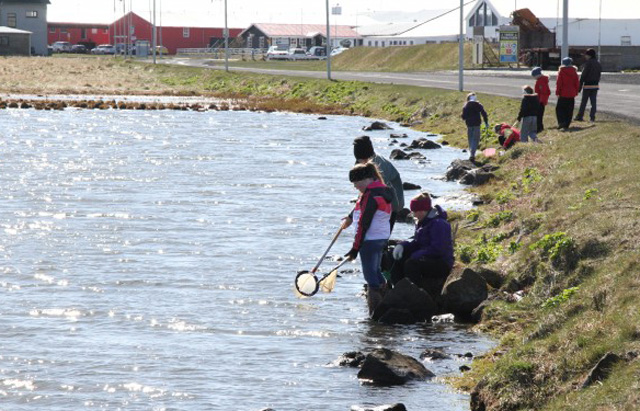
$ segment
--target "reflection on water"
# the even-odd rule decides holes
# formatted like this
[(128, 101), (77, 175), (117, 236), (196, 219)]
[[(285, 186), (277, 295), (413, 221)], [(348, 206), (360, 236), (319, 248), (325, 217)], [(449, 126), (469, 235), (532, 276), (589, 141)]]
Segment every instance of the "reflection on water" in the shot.
[[(343, 410), (354, 404), (404, 403), (408, 409), (468, 409), (468, 397), (453, 392), (438, 380), (391, 388), (360, 386), (354, 370), (326, 366), (344, 352), (384, 346), (417, 357), (425, 348), (440, 348), (452, 354), (485, 351), (490, 342), (456, 324), (429, 324), (391, 327), (367, 322), (359, 264), (348, 265), (332, 292), (299, 301), (293, 294), (293, 280), (297, 271), (311, 268), (325, 249), (356, 194), (346, 175), (353, 164), (351, 142), (370, 119), (330, 116), (325, 122), (306, 115), (238, 112), (153, 112), (0, 110), (0, 259), (1, 322), (3, 331), (0, 354), (0, 394), (3, 408), (61, 410), (91, 408), (163, 409), (314, 410)], [(461, 187), (440, 179), (450, 161), (464, 156), (459, 150), (445, 148), (426, 153), (427, 163), (395, 162), (404, 179), (434, 193), (445, 207), (469, 207), (453, 199)], [(438, 376), (458, 371), (459, 359), (426, 364)], [(370, 132), (377, 152), (388, 157), (390, 150), (388, 132)], [(343, 255), (350, 247), (352, 232), (341, 235), (330, 254)], [(413, 232), (410, 225), (398, 224), (393, 237), (406, 238)], [(413, 139), (424, 135), (403, 129)]]

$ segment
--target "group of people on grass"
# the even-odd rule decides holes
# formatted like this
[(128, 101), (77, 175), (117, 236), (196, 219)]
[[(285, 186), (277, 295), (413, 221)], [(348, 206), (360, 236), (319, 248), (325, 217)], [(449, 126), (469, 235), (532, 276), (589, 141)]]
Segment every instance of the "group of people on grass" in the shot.
[(363, 275), (367, 285), (367, 303), (370, 316), (382, 300), (387, 290), (404, 278), (408, 278), (415, 284), (437, 298), (453, 266), (454, 258), (451, 231), (446, 212), (439, 205), (433, 206), (429, 194), (424, 192), (413, 198), (410, 203), (410, 209), (416, 221), (415, 234), (412, 240), (402, 242), (396, 245), (392, 252), (393, 263), (390, 279), (385, 278), (382, 272), (382, 264), (383, 254), (388, 251), (388, 243), (398, 212), (404, 208), (404, 195), (402, 181), (397, 170), (389, 160), (375, 154), (371, 140), (367, 135), (354, 139), (354, 154), (357, 164), (349, 171), (349, 180), (360, 193), (353, 211), (343, 219), (342, 229), (355, 225), (355, 236), (352, 247), (345, 257), (352, 260), (360, 256)]
[[(587, 49), (585, 53), (586, 60), (580, 78), (571, 57), (564, 58), (558, 72), (555, 93), (557, 97), (556, 114), (559, 129), (567, 131), (572, 121), (583, 121), (587, 103), (591, 105), (589, 116), (591, 122), (594, 122), (597, 108), (597, 95), (602, 68), (598, 60), (594, 49)], [(527, 85), (523, 86), (523, 95), (516, 123), (512, 126), (507, 123), (499, 123), (494, 126), (494, 130), (498, 137), (500, 145), (506, 149), (510, 148), (516, 141), (526, 142), (531, 141), (538, 142), (538, 134), (544, 130), (543, 120), (545, 111), (551, 92), (549, 85), (549, 77), (544, 75), (540, 67), (535, 67), (531, 72), (531, 76), (537, 80), (534, 87)], [(488, 116), (482, 104), (478, 101), (475, 93), (469, 93), (461, 115), (467, 126), (467, 134), (471, 161), (475, 161), (475, 155), (480, 141), (482, 121), (489, 129)], [(576, 96), (582, 91), (581, 103), (577, 115), (573, 118)], [(515, 126), (520, 122), (520, 130)]]

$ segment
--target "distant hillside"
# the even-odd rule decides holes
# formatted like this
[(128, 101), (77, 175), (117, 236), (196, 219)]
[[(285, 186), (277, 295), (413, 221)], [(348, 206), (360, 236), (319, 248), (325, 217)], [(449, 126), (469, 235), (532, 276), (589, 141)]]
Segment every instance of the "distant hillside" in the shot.
[[(338, 70), (387, 71), (407, 72), (416, 71), (447, 70), (456, 69), (458, 65), (458, 43), (443, 43), (441, 44), (429, 44), (412, 46), (375, 48), (371, 47), (356, 47), (348, 50), (332, 58), (332, 67)], [(471, 67), (471, 44), (465, 44), (465, 67)]]

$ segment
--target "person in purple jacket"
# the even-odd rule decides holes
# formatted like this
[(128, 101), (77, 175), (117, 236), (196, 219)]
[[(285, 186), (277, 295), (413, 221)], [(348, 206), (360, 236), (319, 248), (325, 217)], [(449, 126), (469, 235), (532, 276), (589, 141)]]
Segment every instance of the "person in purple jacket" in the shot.
[(411, 200), (410, 207), (416, 220), (417, 220), (413, 240), (402, 242), (396, 245), (393, 251), (393, 257), (395, 262), (391, 271), (391, 281), (394, 285), (404, 278), (410, 279), (413, 283), (427, 291), (434, 299), (438, 299), (445, 282), (454, 265), (454, 256), (451, 227), (447, 219), (447, 213), (439, 206), (432, 207), (431, 200), (428, 193), (422, 193)]

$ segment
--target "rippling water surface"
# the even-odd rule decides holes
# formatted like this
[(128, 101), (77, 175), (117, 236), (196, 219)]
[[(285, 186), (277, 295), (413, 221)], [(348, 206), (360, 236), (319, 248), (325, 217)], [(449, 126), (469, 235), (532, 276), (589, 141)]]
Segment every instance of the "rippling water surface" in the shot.
[[(320, 122), (315, 116), (237, 112), (156, 112), (82, 111), (69, 109), (59, 112), (0, 110), (0, 372), (0, 408), (10, 410), (33, 409), (59, 410), (92, 409), (257, 410), (266, 407), (282, 410), (347, 410), (351, 406), (402, 402), (411, 410), (468, 410), (468, 397), (455, 393), (438, 379), (391, 388), (361, 386), (356, 377), (357, 370), (327, 366), (343, 352), (385, 346), (417, 358), (425, 348), (441, 348), (452, 355), (486, 350), (491, 342), (456, 324), (384, 326), (368, 322), (359, 264), (348, 264), (333, 293), (302, 300), (295, 298), (292, 285), (297, 270), (310, 269), (328, 245), (356, 193), (346, 177), (353, 161), (351, 141), (370, 120), (364, 118), (331, 116)], [(395, 162), (404, 179), (441, 196), (438, 201), (447, 208), (468, 206), (454, 198), (462, 187), (438, 179), (452, 159), (465, 156), (460, 150), (446, 149), (426, 152), (428, 163)], [(457, 372), (460, 359), (425, 364), (440, 377)], [(389, 132), (370, 132), (378, 153), (389, 156)], [(342, 235), (330, 254), (343, 254), (350, 248), (351, 232)], [(406, 238), (413, 232), (410, 225), (398, 224), (393, 238)], [(425, 135), (395, 126), (394, 132), (409, 133), (408, 141)]]

